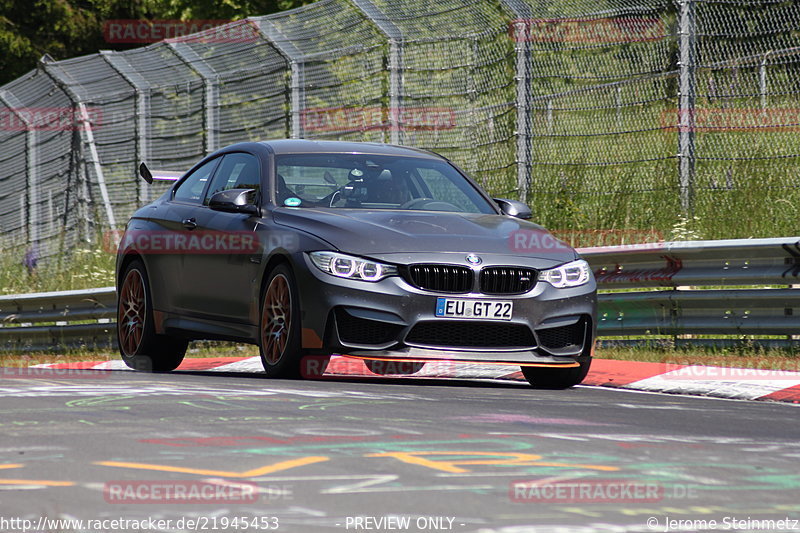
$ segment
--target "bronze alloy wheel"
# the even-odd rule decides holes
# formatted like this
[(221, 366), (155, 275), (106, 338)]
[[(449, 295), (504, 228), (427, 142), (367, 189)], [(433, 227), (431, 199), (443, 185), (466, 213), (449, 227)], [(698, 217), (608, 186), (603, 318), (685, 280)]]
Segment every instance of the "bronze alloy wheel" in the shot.
[(117, 306), (117, 317), (118, 345), (122, 359), (128, 367), (138, 370), (152, 372), (171, 371), (178, 367), (183, 360), (188, 343), (187, 339), (164, 334), (155, 334), (153, 305), (146, 268), (140, 259), (133, 259), (127, 266), (121, 281)]
[(146, 317), (146, 306), (144, 284), (141, 273), (136, 269), (130, 269), (121, 287), (118, 309), (118, 331), (120, 346), (125, 355), (131, 356), (137, 354), (142, 342)]
[(273, 365), (278, 364), (284, 355), (289, 339), (292, 323), (292, 300), (289, 282), (284, 274), (278, 273), (273, 277), (265, 294), (262, 309), (261, 328), (261, 339), (264, 358), (267, 363)]

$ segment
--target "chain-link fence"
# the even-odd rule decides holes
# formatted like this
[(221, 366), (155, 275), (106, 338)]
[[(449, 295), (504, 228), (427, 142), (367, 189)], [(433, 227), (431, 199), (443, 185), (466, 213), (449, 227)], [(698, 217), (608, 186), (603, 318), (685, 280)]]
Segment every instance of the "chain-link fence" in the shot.
[(0, 88), (0, 248), (25, 247), (44, 257), (68, 251), (78, 242), (95, 239), (101, 229), (121, 226), (133, 210), (161, 192), (135, 177), (139, 160), (156, 169), (184, 170), (205, 154), (236, 141), (292, 137), (390, 142), (432, 149), (452, 159), (497, 196), (521, 198), (532, 205), (535, 219), (557, 230), (656, 230), (666, 235), (675, 226), (704, 238), (766, 236), (796, 233), (795, 211), (800, 199), (797, 159), (800, 155), (800, 68), (800, 3), (792, 1), (704, 0), (573, 0), (558, 2), (532, 0), (322, 0), (300, 9), (247, 20), (125, 52), (104, 52), (61, 62), (44, 58), (33, 72)]

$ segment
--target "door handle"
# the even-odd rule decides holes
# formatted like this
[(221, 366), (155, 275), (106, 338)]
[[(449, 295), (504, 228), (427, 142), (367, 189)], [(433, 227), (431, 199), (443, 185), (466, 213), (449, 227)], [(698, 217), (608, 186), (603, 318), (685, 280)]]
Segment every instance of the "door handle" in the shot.
[(197, 223), (195, 218), (189, 218), (182, 220), (182, 223), (185, 228), (191, 230), (191, 229), (195, 229), (197, 227)]

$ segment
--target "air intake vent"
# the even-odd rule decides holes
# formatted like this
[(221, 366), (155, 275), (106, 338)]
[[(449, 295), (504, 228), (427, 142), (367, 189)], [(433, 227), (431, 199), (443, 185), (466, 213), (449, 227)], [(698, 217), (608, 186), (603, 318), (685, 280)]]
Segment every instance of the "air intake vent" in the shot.
[(557, 350), (573, 347), (577, 347), (582, 345), (584, 341), (586, 327), (587, 325), (585, 320), (580, 320), (574, 324), (567, 326), (535, 330), (540, 344), (543, 348)]
[(355, 317), (341, 309), (337, 309), (336, 314), (336, 321), (339, 337), (341, 341), (348, 344), (367, 345), (382, 345), (394, 340), (399, 336), (403, 326), (384, 322)]
[(407, 281), (413, 285), (421, 289), (438, 292), (453, 293), (466, 293), (471, 291), (473, 284), (473, 271), (469, 268), (461, 266), (436, 264), (416, 264), (408, 267), (405, 272)]
[(416, 325), (407, 336), (405, 342), (410, 345), (469, 348), (531, 348), (535, 346), (535, 342), (532, 332), (527, 326), (520, 324), (496, 324), (481, 322), (459, 322), (446, 320), (421, 322)]
[(487, 294), (520, 294), (528, 292), (535, 286), (537, 281), (538, 271), (530, 268), (510, 267), (487, 267), (482, 270), (480, 276), (480, 282), (481, 292)]

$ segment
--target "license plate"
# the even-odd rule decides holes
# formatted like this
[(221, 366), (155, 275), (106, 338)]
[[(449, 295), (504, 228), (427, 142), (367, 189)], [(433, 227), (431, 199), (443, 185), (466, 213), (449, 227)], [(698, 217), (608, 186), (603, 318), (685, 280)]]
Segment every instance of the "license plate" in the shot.
[(485, 300), (476, 300), (437, 298), (437, 302), (435, 315), (439, 317), (492, 320), (511, 320), (513, 308), (513, 301)]

